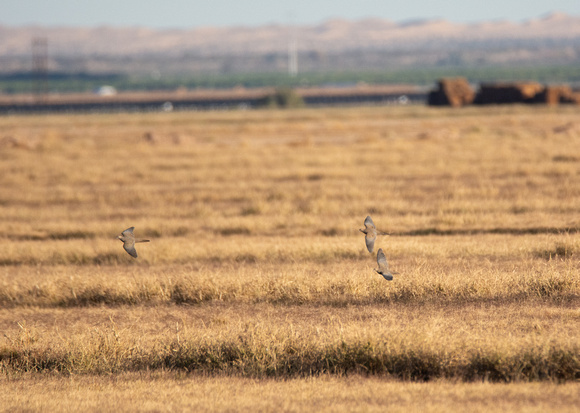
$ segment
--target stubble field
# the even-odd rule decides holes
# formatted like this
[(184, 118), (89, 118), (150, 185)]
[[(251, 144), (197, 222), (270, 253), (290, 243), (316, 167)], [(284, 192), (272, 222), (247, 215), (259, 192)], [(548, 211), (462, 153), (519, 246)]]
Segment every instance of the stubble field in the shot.
[[(570, 411), (580, 408), (580, 114), (576, 107), (507, 107), (452, 109), (393, 107), (212, 112), (20, 116), (0, 117), (0, 339), (1, 399), (13, 410), (182, 410), (357, 410), (442, 411), (455, 410)], [(138, 259), (129, 256), (115, 237), (129, 226), (152, 242), (137, 245)], [(369, 214), (379, 229), (392, 234), (377, 238), (374, 254), (369, 254), (358, 229)], [(383, 248), (392, 270), (400, 273), (390, 283), (374, 272), (377, 248)]]

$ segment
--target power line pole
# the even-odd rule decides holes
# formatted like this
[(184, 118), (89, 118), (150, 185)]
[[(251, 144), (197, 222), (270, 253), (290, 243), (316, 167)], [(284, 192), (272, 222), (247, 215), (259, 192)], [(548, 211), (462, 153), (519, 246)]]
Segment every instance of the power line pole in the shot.
[(297, 41), (295, 35), (289, 40), (288, 53), (288, 71), (290, 77), (296, 77), (298, 73), (298, 66), (297, 45)]
[(294, 21), (295, 15), (293, 11), (289, 11), (288, 14), (288, 73), (290, 77), (296, 77), (298, 73), (298, 66), (297, 43), (297, 30), (298, 28)]
[(45, 103), (48, 93), (48, 42), (47, 38), (41, 37), (32, 38), (32, 63), (33, 93), (37, 103)]

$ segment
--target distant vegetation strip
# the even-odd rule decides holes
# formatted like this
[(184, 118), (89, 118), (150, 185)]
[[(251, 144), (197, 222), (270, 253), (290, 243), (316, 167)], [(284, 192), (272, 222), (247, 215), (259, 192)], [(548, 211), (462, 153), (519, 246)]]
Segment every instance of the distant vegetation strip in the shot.
[[(426, 68), (413, 68), (393, 70), (314, 72), (300, 73), (294, 78), (283, 72), (214, 74), (210, 73), (167, 75), (157, 78), (146, 76), (135, 76), (119, 73), (94, 74), (90, 73), (69, 73), (61, 72), (48, 74), (46, 79), (50, 93), (89, 92), (104, 84), (113, 86), (120, 91), (151, 90), (174, 90), (181, 87), (192, 89), (199, 88), (229, 88), (240, 86), (251, 88), (258, 87), (304, 87), (330, 85), (348, 85), (363, 82), (371, 84), (412, 84), (432, 86), (438, 78), (463, 76), (473, 83), (497, 81), (536, 81), (542, 83), (571, 83), (580, 82), (580, 74), (576, 65), (564, 65), (560, 66), (510, 66), (494, 67), (490, 66), (474, 67), (446, 66)], [(30, 72), (0, 74), (0, 92), (5, 94), (28, 93), (33, 92), (36, 84), (34, 75)]]
[(580, 284), (578, 279), (567, 274), (546, 274), (536, 277), (507, 281), (503, 285), (492, 288), (484, 281), (476, 279), (459, 284), (431, 281), (397, 284), (387, 286), (382, 279), (362, 280), (343, 279), (330, 282), (303, 282), (290, 279), (278, 281), (267, 278), (229, 283), (184, 276), (181, 280), (152, 280), (99, 283), (87, 285), (81, 281), (56, 280), (51, 282), (19, 287), (8, 285), (0, 286), (0, 306), (5, 308), (24, 307), (43, 307), (68, 308), (75, 307), (141, 305), (200, 305), (210, 303), (268, 303), (278, 305), (317, 305), (330, 306), (403, 304), (418, 303), (443, 303), (450, 304), (514, 302), (539, 300), (557, 304), (580, 305)]
[(31, 372), (78, 374), (107, 374), (131, 371), (154, 370), (169, 370), (218, 375), (233, 375), (245, 377), (303, 377), (329, 374), (342, 376), (352, 374), (392, 377), (405, 380), (426, 381), (441, 378), (468, 381), (488, 380), (493, 382), (542, 381), (566, 382), (580, 380), (580, 346), (567, 343), (528, 343), (513, 349), (482, 345), (454, 348), (443, 348), (432, 342), (401, 343), (384, 337), (372, 337), (361, 339), (314, 340), (306, 338), (255, 337), (254, 333), (243, 333), (238, 336), (209, 339), (199, 338), (170, 338), (152, 346), (144, 346), (137, 341), (127, 340), (114, 329), (110, 332), (96, 331), (91, 337), (80, 342), (71, 341), (62, 346), (38, 345), (24, 337), (8, 337), (13, 341), (0, 347), (0, 372), (9, 375)]

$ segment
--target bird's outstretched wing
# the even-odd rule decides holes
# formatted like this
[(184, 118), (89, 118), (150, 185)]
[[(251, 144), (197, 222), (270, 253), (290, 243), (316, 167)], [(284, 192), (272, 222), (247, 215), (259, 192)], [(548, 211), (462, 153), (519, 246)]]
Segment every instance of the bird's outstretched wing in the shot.
[(377, 254), (377, 263), (379, 267), (379, 270), (383, 269), (388, 271), (388, 263), (385, 255), (381, 247), (378, 251)]
[(123, 247), (128, 254), (135, 258), (139, 257), (135, 248), (134, 242), (125, 242), (123, 245)]
[(130, 227), (122, 232), (122, 235), (125, 237), (134, 237), (133, 233), (134, 227)]
[(377, 273), (381, 274), (385, 279), (389, 281), (393, 280), (393, 275), (389, 270), (389, 268), (387, 260), (382, 248), (380, 248), (377, 253), (377, 260), (378, 268)]
[(391, 281), (393, 280), (393, 275), (390, 273), (381, 273), (381, 274), (386, 280)]
[(372, 228), (372, 229), (376, 229), (375, 225), (371, 217), (369, 216), (368, 215), (365, 219), (364, 224), (367, 229)]

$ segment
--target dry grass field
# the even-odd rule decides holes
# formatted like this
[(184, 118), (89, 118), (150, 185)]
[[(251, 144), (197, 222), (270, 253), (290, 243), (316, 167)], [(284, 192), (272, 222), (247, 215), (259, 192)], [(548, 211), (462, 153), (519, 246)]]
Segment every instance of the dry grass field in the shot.
[[(180, 410), (325, 411), (450, 411), (578, 411), (580, 405), (580, 113), (576, 107), (477, 107), (458, 110), (409, 106), (395, 107), (206, 112), (15, 116), (0, 117), (0, 394), (6, 410), (171, 411)], [(115, 237), (130, 226), (152, 242), (137, 245), (138, 259), (129, 256)], [(392, 235), (378, 237), (374, 254), (368, 254), (360, 229), (369, 214), (379, 229)], [(374, 272), (377, 248), (383, 249), (396, 276), (390, 283)]]

